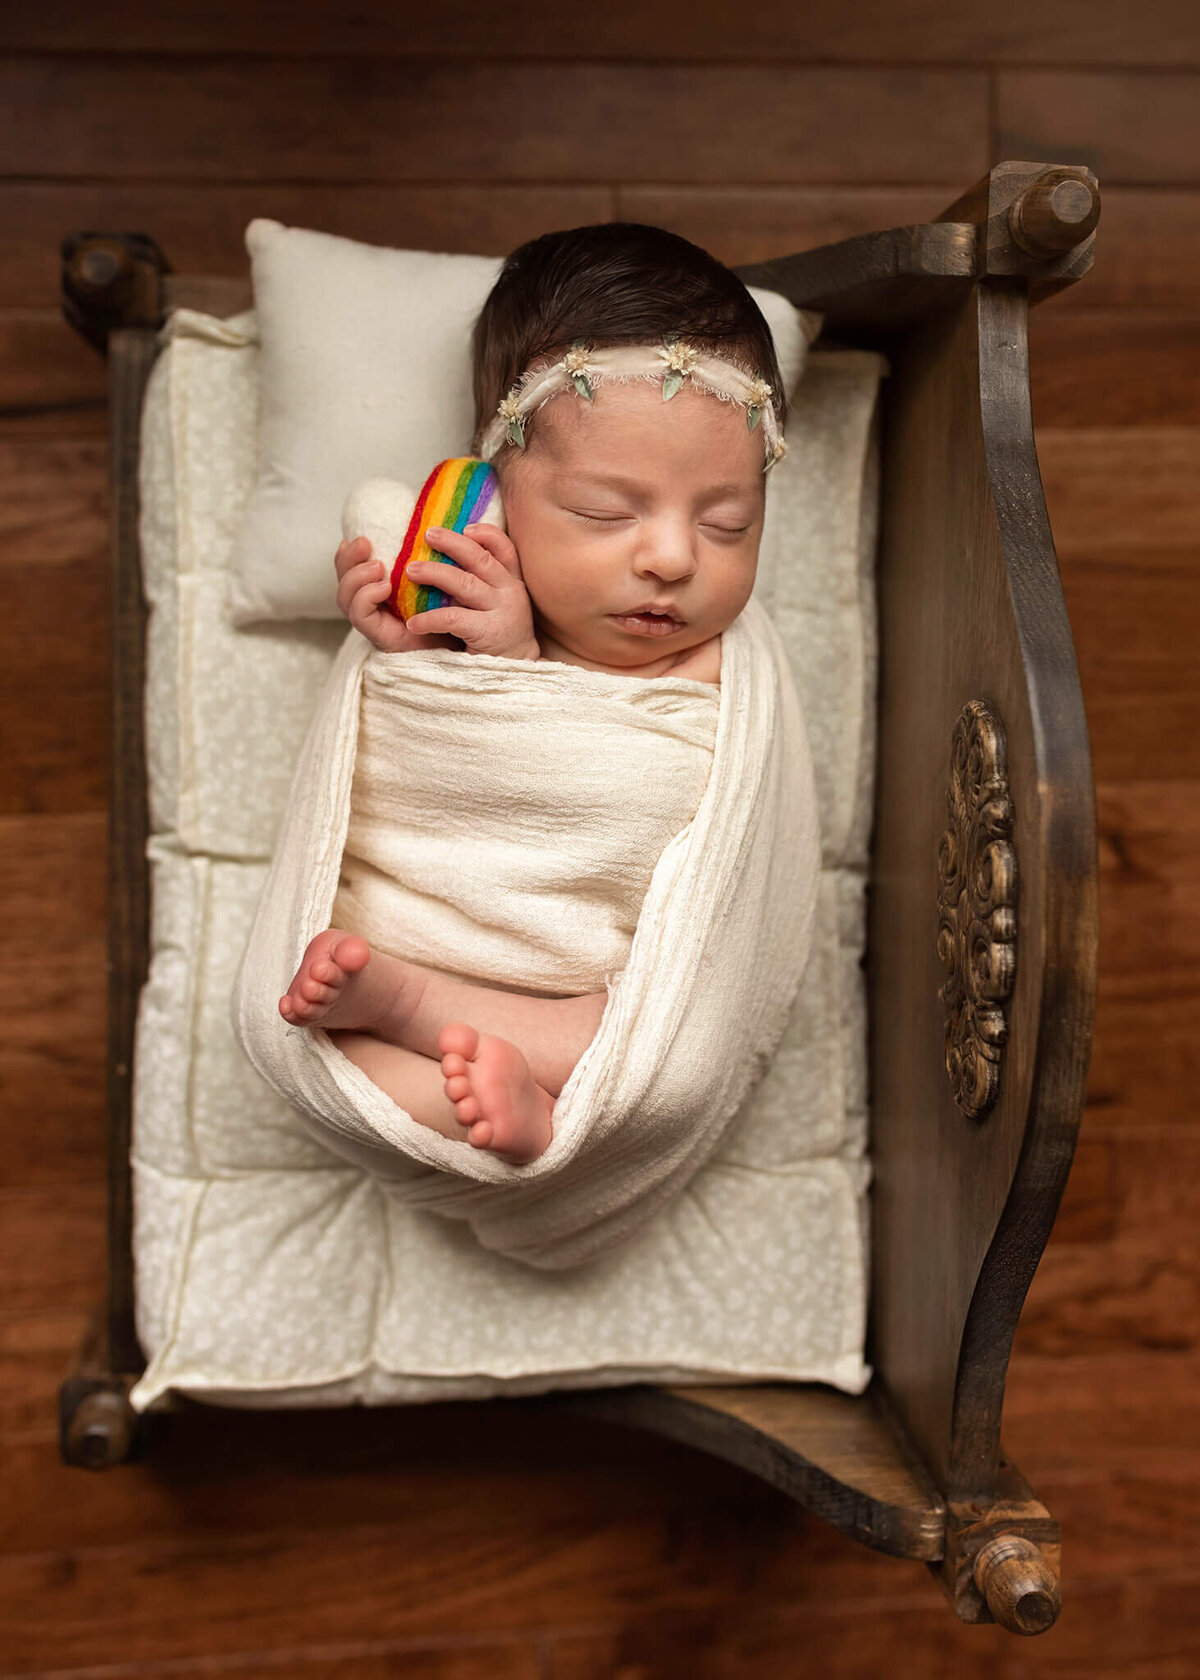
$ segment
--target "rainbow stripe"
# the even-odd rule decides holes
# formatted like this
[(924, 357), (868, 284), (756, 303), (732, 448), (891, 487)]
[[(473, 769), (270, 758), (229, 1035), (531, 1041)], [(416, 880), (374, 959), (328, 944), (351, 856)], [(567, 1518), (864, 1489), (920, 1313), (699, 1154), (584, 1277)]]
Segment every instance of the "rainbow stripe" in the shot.
[(440, 462), (429, 475), (418, 498), (402, 546), (392, 568), (388, 604), (394, 614), (406, 620), (417, 613), (455, 603), (452, 596), (429, 585), (408, 580), (405, 574), (410, 561), (431, 560), (450, 565), (456, 564), (449, 557), (428, 547), (423, 532), (432, 525), (456, 531), (492, 516), (490, 522), (498, 523), (499, 488), (495, 473), (486, 461), (474, 458), (453, 458)]

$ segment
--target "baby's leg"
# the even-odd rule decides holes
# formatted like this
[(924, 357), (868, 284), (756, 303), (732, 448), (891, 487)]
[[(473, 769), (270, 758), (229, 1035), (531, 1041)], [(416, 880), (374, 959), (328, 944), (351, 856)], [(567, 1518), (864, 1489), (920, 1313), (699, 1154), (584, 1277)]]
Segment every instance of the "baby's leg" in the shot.
[(334, 1030), (329, 1037), (369, 1079), (419, 1122), (455, 1140), (490, 1149), (516, 1163), (527, 1163), (542, 1154), (551, 1140), (554, 1097), (536, 1083), (521, 1052), (509, 1042), (480, 1035), (462, 1022), (444, 1029), (442, 1062), (366, 1033)]
[(470, 984), (370, 949), (365, 940), (333, 928), (312, 940), (288, 992), (280, 1001), (281, 1012), (291, 1024), (357, 1030), (437, 1060), (442, 1054), (438, 1036), (448, 1024), (468, 1022), (481, 1034), (518, 1044), (538, 1085), (557, 1097), (584, 1050), (594, 1037), (608, 1000), (605, 992), (546, 999)]

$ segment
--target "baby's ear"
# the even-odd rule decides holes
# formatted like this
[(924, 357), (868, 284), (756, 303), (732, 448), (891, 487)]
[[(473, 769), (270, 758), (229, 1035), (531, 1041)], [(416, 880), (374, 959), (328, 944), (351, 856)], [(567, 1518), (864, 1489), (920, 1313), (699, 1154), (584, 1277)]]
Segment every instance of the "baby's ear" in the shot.
[(357, 485), (347, 497), (342, 510), (342, 533), (347, 541), (363, 535), (370, 540), (375, 557), (394, 557), (402, 546), (417, 500), (417, 492), (401, 482), (384, 478), (371, 478)]

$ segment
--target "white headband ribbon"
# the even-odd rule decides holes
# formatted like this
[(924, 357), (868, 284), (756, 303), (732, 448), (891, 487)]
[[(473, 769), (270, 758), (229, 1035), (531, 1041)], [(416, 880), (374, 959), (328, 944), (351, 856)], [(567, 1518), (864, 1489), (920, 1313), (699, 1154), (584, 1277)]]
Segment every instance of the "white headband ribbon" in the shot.
[(527, 370), (501, 403), (481, 439), (479, 455), (490, 460), (506, 442), (525, 448), (524, 419), (561, 391), (570, 388), (592, 402), (595, 384), (661, 380), (663, 401), (673, 397), (686, 378), (706, 393), (744, 406), (750, 431), (762, 423), (766, 473), (786, 451), (786, 443), (778, 427), (770, 383), (760, 376), (677, 338), (657, 343), (594, 349), (579, 341), (560, 359), (548, 367)]

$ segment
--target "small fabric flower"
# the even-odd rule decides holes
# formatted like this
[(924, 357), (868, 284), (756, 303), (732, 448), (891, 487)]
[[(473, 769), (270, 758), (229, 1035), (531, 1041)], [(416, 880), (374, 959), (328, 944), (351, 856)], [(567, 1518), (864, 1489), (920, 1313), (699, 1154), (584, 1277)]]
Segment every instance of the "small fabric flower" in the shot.
[(577, 341), (563, 357), (562, 365), (577, 392), (590, 401), (594, 400), (594, 391), (586, 371), (589, 352), (588, 347), (581, 341)]
[(520, 448), (525, 448), (524, 423), (520, 411), (521, 398), (519, 391), (514, 389), (498, 404), (498, 414), (508, 422), (506, 430), (507, 440)]
[(760, 378), (754, 378), (749, 383), (747, 403), (747, 424), (750, 431), (754, 431), (759, 423), (763, 409), (771, 399), (772, 391), (768, 382)]
[(787, 446), (785, 438), (779, 437), (776, 441), (773, 450), (764, 464), (763, 473), (768, 471), (787, 453)]
[(694, 346), (675, 338), (664, 340), (664, 345), (656, 350), (656, 355), (668, 370), (664, 378), (662, 391), (663, 401), (669, 400), (676, 394), (685, 376), (692, 372), (699, 358), (699, 353)]

